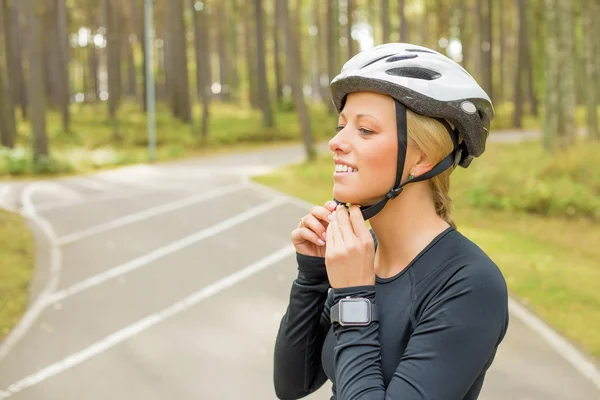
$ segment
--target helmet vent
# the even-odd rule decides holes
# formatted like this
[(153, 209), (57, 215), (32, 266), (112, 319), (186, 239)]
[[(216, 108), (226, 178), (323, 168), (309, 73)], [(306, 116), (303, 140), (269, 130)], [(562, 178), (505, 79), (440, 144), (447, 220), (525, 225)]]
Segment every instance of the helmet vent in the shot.
[(416, 54), (410, 54), (408, 55), (394, 56), (387, 59), (386, 62), (393, 62), (402, 60), (409, 59), (417, 58), (419, 56)]
[(387, 70), (386, 73), (390, 75), (400, 76), (410, 78), (425, 80), (434, 80), (440, 78), (442, 75), (439, 73), (428, 69), (417, 67), (400, 67)]
[(430, 51), (422, 49), (407, 49), (404, 51), (413, 52), (420, 52), (425, 53), (436, 54), (432, 51)]
[(362, 69), (374, 63), (391, 56), (392, 54), (388, 54), (373, 60), (369, 62), (360, 68), (361, 69)]

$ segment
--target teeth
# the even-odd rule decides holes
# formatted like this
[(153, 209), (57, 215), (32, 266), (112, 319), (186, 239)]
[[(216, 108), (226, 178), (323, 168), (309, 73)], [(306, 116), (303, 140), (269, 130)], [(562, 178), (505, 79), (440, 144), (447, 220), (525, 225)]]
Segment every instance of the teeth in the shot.
[(342, 164), (336, 164), (335, 167), (335, 171), (338, 172), (357, 172), (357, 169), (355, 169), (346, 165)]

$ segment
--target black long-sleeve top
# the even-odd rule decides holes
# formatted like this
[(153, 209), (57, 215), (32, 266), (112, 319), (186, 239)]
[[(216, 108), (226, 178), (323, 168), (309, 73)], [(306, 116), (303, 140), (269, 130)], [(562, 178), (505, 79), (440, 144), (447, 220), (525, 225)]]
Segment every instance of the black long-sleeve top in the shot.
[[(334, 289), (329, 286), (324, 258), (297, 254), (298, 274), (292, 285), (289, 305), (282, 319), (275, 345), (274, 362), (274, 386), (278, 399), (299, 399), (316, 391), (329, 379), (333, 384), (332, 400), (466, 400), (477, 399), (487, 370), (491, 365), (508, 326), (508, 295), (505, 281), (498, 267), (479, 247), (450, 226), (439, 235), (398, 275), (385, 279), (377, 277), (374, 285)], [(346, 296), (369, 298), (379, 309), (379, 320), (366, 327), (349, 327), (330, 323), (329, 312), (331, 306)]]

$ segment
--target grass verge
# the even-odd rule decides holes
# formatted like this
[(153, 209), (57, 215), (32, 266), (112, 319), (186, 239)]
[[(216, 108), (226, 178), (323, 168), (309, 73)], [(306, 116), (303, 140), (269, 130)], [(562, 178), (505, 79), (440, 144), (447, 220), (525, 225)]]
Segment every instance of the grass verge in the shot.
[[(527, 213), (518, 209), (497, 210), (479, 202), (479, 208), (473, 205), (469, 193), (472, 185), (477, 185), (479, 180), (468, 180), (468, 174), (475, 169), (479, 175), (487, 172), (493, 176), (496, 167), (505, 165), (476, 160), (469, 169), (460, 172), (453, 179), (451, 194), (454, 200), (455, 209), (453, 214), (460, 231), (484, 249), (503, 271), (510, 292), (557, 331), (596, 358), (600, 358), (600, 325), (591, 321), (600, 321), (600, 291), (598, 287), (600, 272), (598, 265), (600, 258), (600, 230), (597, 223), (588, 218), (551, 217)], [(255, 177), (255, 181), (315, 204), (321, 204), (331, 199), (332, 179), (332, 163), (329, 154), (319, 159), (317, 163), (293, 165), (266, 175)], [(497, 156), (504, 151), (512, 151), (521, 155), (523, 169), (537, 160), (527, 157), (528, 146), (502, 145), (489, 145), (488, 151)]]
[(26, 309), (28, 302), (28, 292), (34, 269), (34, 241), (32, 233), (26, 225), (24, 218), (18, 214), (0, 209), (0, 343), (16, 324)]

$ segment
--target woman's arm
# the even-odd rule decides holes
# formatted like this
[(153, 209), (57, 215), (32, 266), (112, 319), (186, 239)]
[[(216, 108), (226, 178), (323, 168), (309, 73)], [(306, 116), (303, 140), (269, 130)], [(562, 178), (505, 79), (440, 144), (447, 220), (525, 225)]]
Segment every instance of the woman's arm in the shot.
[[(464, 266), (457, 270), (429, 302), (415, 323), (415, 328), (400, 362), (387, 388), (384, 384), (381, 362), (380, 346), (377, 321), (367, 327), (345, 327), (334, 324), (333, 328), (337, 338), (337, 344), (335, 349), (336, 387), (339, 400), (382, 400), (463, 399), (475, 381), (489, 365), (497, 347), (503, 338), (508, 325), (508, 295), (504, 280), (500, 273), (489, 273), (495, 270), (483, 264)], [(375, 289), (366, 286), (335, 291), (334, 304), (342, 297), (349, 295), (366, 297), (375, 300)]]
[(332, 302), (326, 302), (330, 285), (327, 276), (324, 258), (301, 255), (297, 253), (298, 271), (298, 276), (292, 285), (289, 304), (285, 314), (282, 319), (276, 340), (274, 356), (274, 382), (276, 395), (280, 399), (299, 399), (317, 390), (326, 382), (327, 378), (321, 366), (321, 350), (326, 335), (330, 327), (329, 316), (329, 308)]

